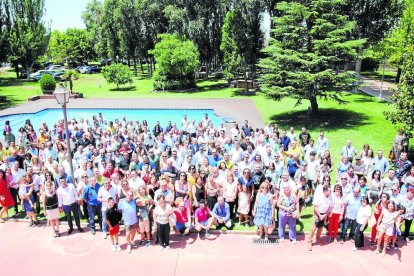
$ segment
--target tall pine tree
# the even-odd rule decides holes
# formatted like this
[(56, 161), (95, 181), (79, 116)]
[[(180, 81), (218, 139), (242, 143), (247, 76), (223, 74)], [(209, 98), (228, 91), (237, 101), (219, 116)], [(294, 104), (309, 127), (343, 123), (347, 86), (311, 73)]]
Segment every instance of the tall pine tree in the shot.
[(301, 1), (281, 2), (277, 6), (279, 16), (273, 18), (275, 27), (272, 31), (268, 46), (262, 51), (268, 56), (260, 60), (259, 64), (263, 73), (260, 79), (261, 89), (268, 97), (277, 100), (287, 97), (295, 97), (298, 105), (304, 100), (309, 100), (311, 108), (311, 115), (315, 118), (318, 114), (318, 98), (325, 98), (330, 97), (336, 100), (341, 101), (337, 93), (329, 92), (335, 90), (342, 90), (350, 87), (353, 82), (352, 73), (345, 70), (347, 63), (356, 57), (356, 50), (365, 41), (352, 39), (351, 34), (356, 24), (340, 13), (341, 9), (347, 1), (341, 0), (315, 0), (311, 1)]

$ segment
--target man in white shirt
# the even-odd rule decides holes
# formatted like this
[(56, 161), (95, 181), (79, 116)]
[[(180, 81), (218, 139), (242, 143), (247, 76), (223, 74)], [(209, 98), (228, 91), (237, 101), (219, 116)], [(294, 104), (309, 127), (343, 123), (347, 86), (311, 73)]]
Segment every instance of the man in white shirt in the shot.
[(329, 185), (323, 185), (323, 196), (318, 197), (313, 203), (314, 205), (314, 221), (310, 232), (308, 238), (308, 250), (312, 252), (312, 243), (313, 237), (316, 231), (316, 240), (318, 244), (320, 242), (320, 238), (324, 225), (326, 224), (333, 206), (331, 195), (331, 189)]
[(346, 156), (351, 164), (352, 162), (354, 157), (357, 153), (356, 148), (352, 146), (352, 142), (351, 140), (347, 140), (346, 146), (342, 147), (341, 154), (341, 156)]
[(135, 172), (134, 170), (130, 172), (130, 179), (128, 181), (130, 187), (134, 190), (135, 194), (138, 194), (139, 190), (139, 186), (144, 185), (145, 185), (145, 183), (142, 178), (138, 176), (136, 170)]
[(186, 132), (188, 132), (189, 133), (191, 137), (196, 138), (196, 134), (197, 130), (195, 124), (195, 120), (191, 120), (191, 124), (190, 122), (186, 128)]
[(317, 151), (318, 156), (320, 157), (324, 154), (325, 150), (328, 150), (329, 148), (329, 144), (328, 139), (324, 136), (324, 132), (322, 130), (320, 133), (320, 137), (319, 137), (316, 145)]
[(117, 203), (117, 192), (116, 188), (112, 187), (110, 178), (105, 178), (104, 181), (104, 186), (101, 186), (98, 192), (98, 198), (97, 198), (99, 202), (102, 202), (102, 209), (101, 207), (102, 213), (102, 220), (103, 232), (102, 234), (104, 239), (106, 239), (108, 235), (107, 229), (108, 227), (106, 221), (106, 211), (108, 207), (108, 198), (113, 198)]
[(69, 228), (68, 235), (70, 235), (73, 231), (72, 213), (74, 217), (76, 225), (79, 231), (80, 232), (84, 232), (80, 225), (79, 212), (78, 196), (75, 188), (73, 184), (67, 183), (65, 177), (61, 176), (59, 180), (60, 180), (60, 186), (57, 190), (58, 201), (58, 205), (61, 212), (64, 211), (66, 216)]

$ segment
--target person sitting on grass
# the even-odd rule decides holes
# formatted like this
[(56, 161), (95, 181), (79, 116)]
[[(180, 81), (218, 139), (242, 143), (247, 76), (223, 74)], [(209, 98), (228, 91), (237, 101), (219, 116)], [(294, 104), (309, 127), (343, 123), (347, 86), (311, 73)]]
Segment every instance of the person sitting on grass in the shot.
[(119, 230), (119, 224), (122, 217), (121, 213), (119, 212), (117, 204), (115, 202), (114, 198), (110, 197), (109, 199), (108, 197), (108, 207), (106, 211), (106, 222), (108, 226), (109, 230), (110, 239), (112, 244), (112, 251), (120, 251), (121, 249), (119, 245), (119, 238), (118, 234)]
[(218, 197), (218, 201), (214, 206), (212, 212), (214, 216), (213, 217), (212, 224), (214, 224), (218, 229), (224, 226), (228, 229), (232, 229), (233, 223), (230, 217), (230, 208), (228, 203), (224, 201), (223, 195)]
[[(205, 202), (203, 199), (199, 201), (199, 207), (195, 212), (195, 229), (201, 234), (201, 230), (205, 230), (205, 236), (207, 237), (210, 235), (209, 230), (212, 224), (213, 219), (214, 215), (208, 207), (207, 208)], [(211, 216), (211, 218), (208, 217)]]

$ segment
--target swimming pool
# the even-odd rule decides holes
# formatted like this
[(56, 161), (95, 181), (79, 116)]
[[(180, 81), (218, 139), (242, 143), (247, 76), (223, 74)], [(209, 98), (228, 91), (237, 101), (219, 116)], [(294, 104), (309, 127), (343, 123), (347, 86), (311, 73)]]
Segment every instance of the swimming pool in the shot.
[[(205, 113), (207, 113), (212, 122), (216, 127), (225, 122), (225, 120), (215, 114), (213, 109), (121, 109), (111, 108), (87, 109), (67, 108), (68, 121), (74, 118), (78, 120), (82, 118), (88, 119), (91, 124), (93, 115), (97, 116), (99, 112), (101, 112), (105, 120), (110, 121), (117, 119), (121, 120), (125, 116), (127, 121), (146, 120), (151, 128), (154, 126), (156, 121), (160, 121), (162, 127), (167, 126), (168, 121), (176, 123), (180, 130), (181, 127), (181, 121), (185, 113), (189, 120), (194, 119), (198, 123), (203, 117)], [(14, 134), (16, 135), (20, 127), (24, 127), (25, 120), (30, 119), (36, 131), (39, 129), (42, 121), (46, 121), (47, 125), (50, 127), (59, 120), (63, 119), (63, 113), (62, 109), (45, 109), (35, 113), (29, 113), (1, 116), (0, 119), (0, 125), (1, 129), (4, 129), (5, 121), (9, 120)]]

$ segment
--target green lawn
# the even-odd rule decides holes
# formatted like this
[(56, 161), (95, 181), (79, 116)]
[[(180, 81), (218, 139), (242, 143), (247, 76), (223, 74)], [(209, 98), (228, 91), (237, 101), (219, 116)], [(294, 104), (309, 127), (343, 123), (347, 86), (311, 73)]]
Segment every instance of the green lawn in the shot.
[[(392, 124), (385, 119), (383, 112), (392, 108), (389, 104), (380, 101), (376, 98), (365, 94), (343, 93), (341, 97), (346, 103), (341, 105), (331, 100), (319, 100), (320, 114), (319, 119), (308, 120), (307, 113), (309, 104), (306, 100), (300, 105), (295, 107), (296, 100), (288, 98), (278, 102), (266, 99), (261, 93), (253, 96), (246, 96), (240, 95), (239, 89), (227, 88), (225, 81), (202, 81), (198, 83), (199, 90), (189, 92), (152, 92), (152, 80), (144, 77), (135, 78), (132, 85), (121, 91), (115, 91), (116, 86), (107, 84), (100, 73), (92, 75), (81, 75), (79, 79), (74, 82), (74, 90), (83, 93), (85, 98), (149, 98), (153, 97), (172, 98), (251, 98), (262, 116), (265, 123), (270, 120), (277, 122), (281, 127), (286, 128), (292, 126), (299, 131), (302, 126), (306, 126), (313, 137), (317, 139), (319, 130), (325, 130), (325, 135), (329, 139), (331, 152), (337, 165), (338, 163), (340, 151), (346, 140), (351, 139), (359, 152), (364, 144), (368, 142), (374, 150), (383, 149), (386, 155), (391, 147), (393, 137), (395, 133), (395, 129)], [(24, 80), (16, 80), (14, 72), (2, 72), (0, 76), (0, 95), (5, 95), (9, 101), (5, 103), (0, 103), (0, 110), (27, 101), (27, 98), (40, 93), (39, 83), (33, 82), (28, 82)], [(305, 214), (303, 222), (305, 231), (310, 229), (310, 217)], [(311, 213), (311, 208), (307, 208), (305, 212)], [(246, 229), (242, 226), (236, 228)]]

